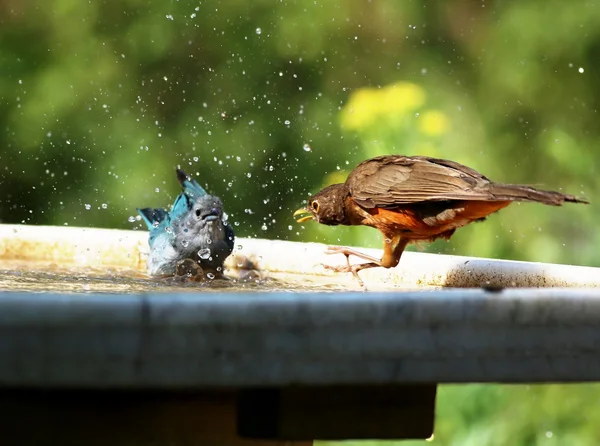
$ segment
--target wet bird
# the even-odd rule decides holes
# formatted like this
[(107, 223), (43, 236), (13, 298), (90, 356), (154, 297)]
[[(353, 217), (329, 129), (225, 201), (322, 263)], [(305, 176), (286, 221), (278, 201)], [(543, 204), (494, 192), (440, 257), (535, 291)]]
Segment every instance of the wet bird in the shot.
[(193, 179), (180, 169), (176, 169), (177, 178), (183, 190), (176, 199), (171, 210), (147, 208), (137, 210), (145, 222), (150, 232), (149, 239), (150, 252), (147, 264), (149, 275), (173, 275), (182, 268), (177, 267), (185, 261), (185, 270), (189, 269), (191, 259), (210, 277), (217, 275), (222, 271), (223, 263), (233, 250), (234, 244), (234, 232), (223, 209), (222, 201), (217, 197), (209, 194)]
[[(339, 272), (352, 272), (361, 285), (364, 285), (357, 272), (367, 268), (378, 267), (391, 268), (398, 264), (402, 254), (408, 244), (421, 241), (430, 242), (440, 238), (449, 240), (456, 229), (475, 221), (483, 221), (489, 215), (516, 201), (536, 202), (548, 205), (560, 206), (563, 202), (588, 203), (588, 201), (575, 196), (552, 191), (541, 190), (525, 185), (495, 183), (473, 169), (452, 161), (421, 156), (386, 155), (373, 158), (362, 162), (351, 172), (344, 183), (331, 185), (309, 198), (307, 206), (296, 211), (293, 216), (305, 215), (296, 221), (301, 222), (313, 219), (325, 225), (362, 225), (376, 228), (384, 235), (383, 256), (378, 259), (345, 247), (328, 247), (327, 254), (341, 253), (346, 256), (347, 266), (326, 267)], [(349, 255), (354, 255), (368, 262), (350, 265)]]

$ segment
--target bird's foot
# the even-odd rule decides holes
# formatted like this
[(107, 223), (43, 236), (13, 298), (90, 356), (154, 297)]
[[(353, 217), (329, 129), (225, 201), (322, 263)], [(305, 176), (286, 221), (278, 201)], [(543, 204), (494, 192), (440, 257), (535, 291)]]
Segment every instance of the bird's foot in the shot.
[(324, 268), (331, 271), (343, 273), (351, 272), (356, 279), (360, 286), (364, 289), (366, 289), (364, 283), (358, 274), (358, 271), (360, 271), (360, 264), (354, 265), (350, 265), (348, 262), (348, 265), (323, 265)]
[[(347, 264), (343, 266), (338, 265), (334, 266), (328, 265), (323, 265), (325, 269), (331, 270), (337, 272), (351, 272), (356, 279), (363, 290), (366, 290), (364, 283), (358, 274), (358, 272), (366, 268), (382, 266), (379, 260), (371, 256), (359, 252), (351, 248), (340, 246), (329, 246), (325, 252), (327, 254), (341, 254), (345, 255)], [(349, 256), (352, 255), (367, 260), (369, 263), (350, 264)]]

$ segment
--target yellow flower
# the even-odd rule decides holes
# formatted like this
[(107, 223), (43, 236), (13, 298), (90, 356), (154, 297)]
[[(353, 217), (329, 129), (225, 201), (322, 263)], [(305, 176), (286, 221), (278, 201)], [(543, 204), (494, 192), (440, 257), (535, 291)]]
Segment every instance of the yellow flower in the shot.
[(449, 120), (443, 112), (436, 110), (429, 110), (424, 112), (423, 112), (418, 120), (418, 126), (421, 132), (427, 135), (433, 136), (437, 136), (447, 132), (450, 128), (450, 124)]
[(425, 93), (423, 89), (414, 83), (406, 82), (401, 81), (386, 87), (381, 91), (383, 98), (382, 108), (387, 113), (404, 113), (416, 110), (424, 104), (425, 100)]
[(381, 89), (369, 87), (361, 88), (353, 92), (350, 96), (348, 103), (343, 107), (340, 118), (342, 127), (349, 130), (360, 130), (368, 127), (379, 119), (387, 117), (392, 117), (404, 114), (415, 110), (422, 106), (425, 101), (425, 93), (423, 89), (414, 83), (404, 82), (397, 82)]
[(380, 112), (380, 90), (373, 88), (360, 88), (351, 94), (348, 102), (341, 111), (341, 125), (348, 130), (359, 130), (370, 125), (377, 117)]

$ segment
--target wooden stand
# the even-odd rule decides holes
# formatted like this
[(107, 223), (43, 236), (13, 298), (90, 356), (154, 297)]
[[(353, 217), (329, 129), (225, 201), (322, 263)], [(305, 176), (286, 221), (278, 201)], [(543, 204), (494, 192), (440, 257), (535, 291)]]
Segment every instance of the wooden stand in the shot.
[(308, 446), (313, 444), (313, 439), (384, 438), (427, 438), (432, 434), (435, 397), (435, 385), (425, 386), (292, 388), (231, 391), (175, 392), (90, 391), (62, 390), (0, 390), (0, 420), (1, 444), (5, 446), (29, 445), (98, 446), (164, 445), (175, 446)]

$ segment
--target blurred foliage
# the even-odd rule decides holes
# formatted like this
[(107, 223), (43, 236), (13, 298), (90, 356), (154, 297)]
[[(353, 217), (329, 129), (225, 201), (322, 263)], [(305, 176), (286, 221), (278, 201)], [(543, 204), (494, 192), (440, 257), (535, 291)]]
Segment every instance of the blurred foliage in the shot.
[(423, 441), (364, 441), (316, 442), (315, 446), (500, 446), (574, 445), (581, 446), (592, 446), (600, 443), (600, 432), (597, 428), (600, 418), (598, 407), (598, 387), (594, 385), (503, 385), (472, 385), (443, 385), (439, 387), (437, 400), (435, 433), (433, 438)]
[[(331, 181), (343, 181), (347, 172), (363, 159), (386, 153), (419, 154), (448, 158), (467, 164), (498, 181), (527, 183), (593, 197), (598, 187), (594, 177), (600, 131), (597, 120), (599, 90), (600, 8), (594, 1), (555, 1), (500, 2), (455, 1), (432, 4), (421, 1), (268, 1), (170, 2), (129, 0), (96, 2), (4, 0), (0, 5), (0, 101), (0, 184), (4, 193), (0, 214), (1, 222), (130, 228), (142, 228), (140, 221), (131, 221), (137, 206), (168, 206), (179, 191), (173, 170), (179, 164), (210, 190), (223, 198), (239, 236), (381, 246), (380, 234), (368, 228), (331, 228), (315, 224), (297, 225), (290, 215), (309, 195)], [(594, 224), (597, 206), (569, 206), (559, 209), (530, 204), (516, 204), (480, 224), (458, 231), (451, 242), (439, 241), (428, 247), (429, 251), (517, 259), (597, 265), (599, 236)]]
[[(448, 158), (467, 164), (498, 181), (527, 183), (593, 198), (598, 187), (594, 177), (600, 134), (597, 118), (599, 92), (600, 6), (592, 1), (454, 1), (434, 3), (390, 0), (308, 1), (225, 0), (218, 2), (111, 0), (99, 2), (3, 0), (0, 4), (0, 123), (0, 185), (5, 194), (0, 207), (0, 222), (13, 223), (142, 228), (140, 221), (131, 221), (137, 206), (169, 206), (178, 190), (173, 168), (180, 165), (225, 202), (239, 236), (327, 242), (379, 247), (382, 239), (374, 229), (297, 225), (290, 215), (309, 195), (331, 181), (343, 181), (348, 171), (365, 158), (387, 153), (420, 154)], [(598, 265), (599, 232), (594, 230), (599, 207), (568, 205), (561, 209), (532, 204), (516, 204), (481, 223), (458, 231), (450, 243), (441, 240), (426, 248), (430, 251), (503, 258)]]
[[(532, 204), (516, 204), (480, 223), (458, 231), (451, 241), (431, 244), (427, 251), (514, 259), (600, 265), (596, 173), (600, 160), (599, 98), (600, 2), (586, 0), (468, 1), (439, 2), (382, 0), (312, 1), (225, 0), (212, 2), (116, 0), (81, 2), (70, 0), (3, 0), (0, 4), (0, 181), (0, 222), (126, 228), (141, 228), (140, 221), (131, 221), (137, 206), (168, 206), (179, 191), (173, 168), (180, 165), (210, 191), (222, 197), (239, 236), (381, 246), (380, 234), (369, 228), (333, 228), (315, 224), (297, 225), (290, 215), (307, 197), (328, 183), (341, 181), (358, 162), (375, 155), (395, 153), (438, 156), (464, 163), (499, 181), (525, 183), (587, 196), (593, 204), (555, 208)], [(439, 444), (597, 444), (599, 439), (595, 430), (597, 386), (499, 390), (493, 387), (445, 388), (440, 397)]]

